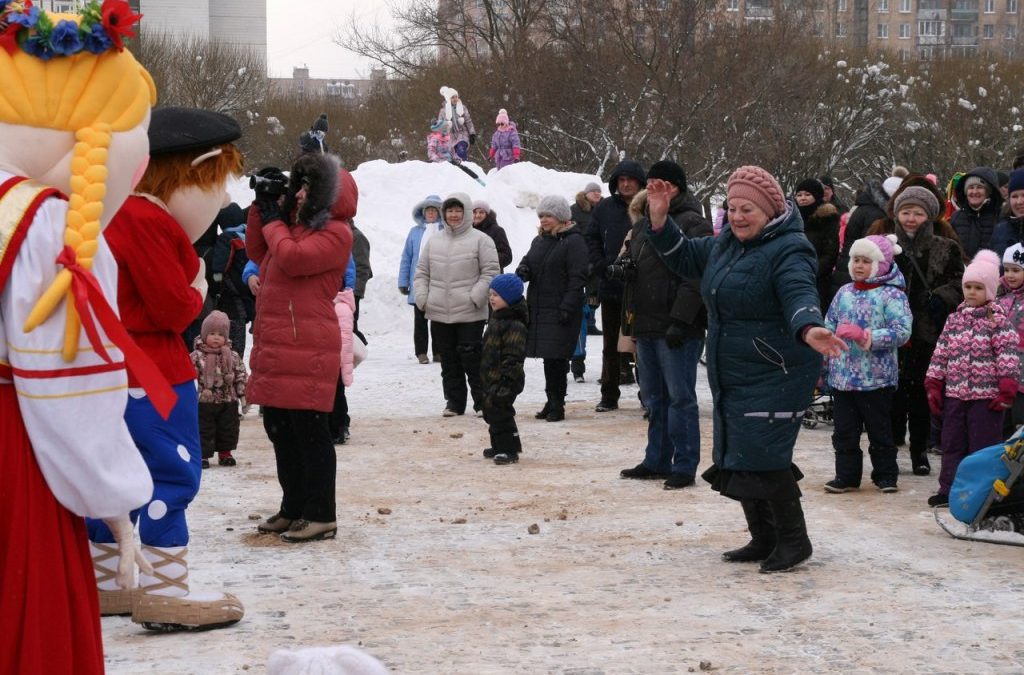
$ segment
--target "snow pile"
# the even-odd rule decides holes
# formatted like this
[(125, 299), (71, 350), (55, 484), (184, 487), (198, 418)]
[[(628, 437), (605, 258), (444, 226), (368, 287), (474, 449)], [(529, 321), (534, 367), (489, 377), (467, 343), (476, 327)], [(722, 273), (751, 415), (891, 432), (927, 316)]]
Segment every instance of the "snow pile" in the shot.
[[(603, 182), (595, 175), (556, 172), (525, 161), (498, 171), (493, 169), (486, 175), (476, 164), (466, 163), (466, 167), (481, 176), (487, 186), (482, 186), (454, 165), (419, 161), (397, 163), (375, 160), (360, 165), (352, 172), (360, 191), (355, 223), (371, 242), (371, 264), (374, 275), (367, 287), (366, 296), (360, 306), (360, 329), (378, 335), (394, 331), (411, 332), (412, 312), (397, 288), (397, 277), (406, 235), (413, 224), (411, 213), (414, 206), (429, 194), (444, 197), (454, 192), (465, 192), (473, 199), (484, 199), (496, 213), (498, 222), (506, 230), (513, 253), (512, 271), (526, 252), (537, 233), (538, 220), (534, 209), (542, 196), (553, 194), (565, 197), (571, 204), (580, 190), (590, 181)], [(230, 198), (244, 208), (253, 200), (253, 194), (245, 177), (229, 186)]]

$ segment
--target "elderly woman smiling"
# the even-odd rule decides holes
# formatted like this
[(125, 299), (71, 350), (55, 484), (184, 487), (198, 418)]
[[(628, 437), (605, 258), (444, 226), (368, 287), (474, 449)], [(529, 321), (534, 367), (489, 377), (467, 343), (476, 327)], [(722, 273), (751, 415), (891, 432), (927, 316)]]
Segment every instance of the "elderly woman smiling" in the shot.
[(720, 493), (741, 502), (752, 539), (746, 546), (722, 554), (728, 562), (762, 561), (760, 572), (787, 571), (809, 558), (812, 552), (800, 502), (799, 479), (803, 476), (792, 461), (793, 447), (821, 368), (821, 355), (833, 356), (847, 346), (824, 327), (816, 285), (817, 261), (814, 249), (804, 235), (799, 209), (786, 200), (775, 178), (759, 167), (745, 166), (735, 171), (727, 183), (728, 223), (718, 238), (686, 239), (668, 215), (669, 188), (659, 179), (647, 183), (651, 241), (669, 267), (680, 276), (700, 279), (701, 293), (708, 312), (707, 356), (708, 378), (714, 401), (713, 465), (702, 475)]

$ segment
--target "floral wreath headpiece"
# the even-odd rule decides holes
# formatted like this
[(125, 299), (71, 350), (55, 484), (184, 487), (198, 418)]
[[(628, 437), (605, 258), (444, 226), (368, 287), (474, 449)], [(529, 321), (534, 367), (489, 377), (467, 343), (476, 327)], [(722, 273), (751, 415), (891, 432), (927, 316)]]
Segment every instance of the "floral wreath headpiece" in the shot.
[(12, 56), (19, 47), (25, 52), (46, 61), (58, 56), (72, 56), (84, 51), (94, 54), (102, 54), (113, 48), (120, 52), (124, 50), (124, 38), (136, 36), (133, 28), (143, 16), (133, 13), (125, 0), (90, 0), (82, 9), (80, 23), (63, 18), (55, 24), (49, 15), (33, 5), (32, 0), (0, 0), (0, 45)]

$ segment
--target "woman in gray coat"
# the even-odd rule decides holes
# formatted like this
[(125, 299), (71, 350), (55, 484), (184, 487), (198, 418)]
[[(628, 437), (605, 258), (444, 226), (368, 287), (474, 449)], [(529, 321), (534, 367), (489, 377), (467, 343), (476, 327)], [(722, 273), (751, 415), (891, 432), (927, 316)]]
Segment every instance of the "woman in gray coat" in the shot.
[(443, 231), (432, 236), (422, 245), (414, 280), (415, 302), (429, 321), (434, 348), (441, 357), (442, 382), (446, 403), (443, 415), (447, 417), (464, 414), (467, 404), (467, 382), (475, 411), (482, 410), (483, 399), (479, 373), (483, 330), (488, 314), (488, 295), (490, 282), (499, 272), (498, 256), (493, 239), (472, 227), (472, 200), (465, 193), (453, 193), (442, 204)]
[(816, 287), (817, 261), (814, 249), (804, 235), (799, 212), (785, 197), (775, 178), (759, 167), (749, 166), (739, 168), (728, 180), (728, 224), (717, 238), (686, 239), (668, 215), (669, 189), (661, 180), (648, 181), (649, 239), (671, 269), (681, 276), (701, 279), (701, 294), (708, 312), (707, 355), (708, 378), (714, 401), (713, 465), (703, 475), (720, 494), (740, 501), (753, 539), (747, 546), (723, 554), (728, 562), (762, 561), (761, 572), (787, 571), (809, 558), (812, 552), (799, 499), (799, 470), (793, 463), (793, 448), (821, 366), (821, 354), (836, 355), (847, 346), (824, 327)]

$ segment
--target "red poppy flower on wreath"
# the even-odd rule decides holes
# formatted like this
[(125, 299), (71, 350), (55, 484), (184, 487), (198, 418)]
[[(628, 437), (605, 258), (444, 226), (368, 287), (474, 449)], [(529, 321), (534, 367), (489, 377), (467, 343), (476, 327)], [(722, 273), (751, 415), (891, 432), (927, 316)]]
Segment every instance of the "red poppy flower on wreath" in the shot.
[(102, 24), (108, 36), (119, 51), (124, 51), (123, 37), (135, 37), (135, 32), (131, 29), (141, 19), (142, 15), (133, 14), (128, 4), (123, 0), (104, 0), (101, 7)]
[(5, 22), (0, 32), (0, 44), (10, 55), (14, 55), (18, 48), (17, 39), (18, 30), (22, 27), (20, 24), (12, 22)]

